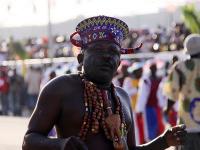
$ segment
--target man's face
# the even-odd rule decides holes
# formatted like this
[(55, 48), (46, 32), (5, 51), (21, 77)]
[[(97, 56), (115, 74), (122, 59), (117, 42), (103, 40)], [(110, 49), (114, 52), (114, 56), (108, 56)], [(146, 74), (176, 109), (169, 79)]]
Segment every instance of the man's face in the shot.
[(98, 84), (105, 84), (111, 82), (112, 79), (117, 70), (118, 67), (120, 63), (120, 47), (114, 43), (107, 41), (100, 41), (93, 43), (88, 45), (88, 46), (84, 51), (83, 65), (85, 74), (89, 77), (89, 79)]

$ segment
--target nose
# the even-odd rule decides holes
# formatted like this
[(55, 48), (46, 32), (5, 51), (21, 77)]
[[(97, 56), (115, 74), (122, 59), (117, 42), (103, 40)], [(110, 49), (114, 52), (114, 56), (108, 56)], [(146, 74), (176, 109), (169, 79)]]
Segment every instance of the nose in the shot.
[(112, 56), (108, 54), (104, 54), (102, 57), (104, 61), (110, 61), (112, 57), (110, 57)]

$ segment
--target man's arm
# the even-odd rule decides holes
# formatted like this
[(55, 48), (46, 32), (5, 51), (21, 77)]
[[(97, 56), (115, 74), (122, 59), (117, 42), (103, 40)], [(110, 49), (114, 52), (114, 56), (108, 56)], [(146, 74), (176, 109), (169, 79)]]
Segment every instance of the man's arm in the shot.
[(68, 138), (64, 139), (58, 138), (52, 139), (37, 133), (28, 133), (30, 134), (26, 134), (23, 142), (22, 149), (23, 150), (79, 150), (79, 149), (83, 150), (87, 150), (87, 148), (83, 142), (76, 137), (72, 136)]
[(160, 136), (150, 142), (142, 145), (137, 146), (135, 149), (131, 149), (134, 150), (163, 150), (169, 147), (167, 144), (166, 139), (164, 137)]
[(24, 138), (23, 144), (22, 146), (22, 150), (45, 150), (43, 149), (50, 150), (64, 150), (65, 145), (67, 141), (65, 140), (67, 139), (52, 139), (48, 138), (45, 136), (41, 134), (34, 132), (27, 133), (29, 132), (27, 132)]
[(60, 110), (60, 95), (55, 93), (54, 89), (56, 85), (56, 83), (52, 82), (50, 82), (41, 92), (38, 98), (38, 102), (34, 111), (31, 117), (28, 125), (28, 129), (25, 135), (22, 148), (24, 149), (22, 150), (42, 150), (46, 149), (51, 150), (59, 150), (63, 148), (64, 146), (65, 140), (63, 139), (51, 139), (47, 137), (47, 136), (49, 132), (53, 127), (57, 117), (59, 116)]
[(186, 134), (187, 132), (185, 130), (186, 126), (184, 125), (179, 125), (168, 129), (161, 135), (156, 138), (150, 142), (142, 145), (136, 146), (135, 148), (129, 149), (131, 150), (163, 150), (171, 146), (183, 145), (182, 144), (184, 143)]
[(76, 138), (76, 137), (63, 138), (58, 138), (52, 139), (48, 137), (47, 137), (49, 132), (53, 127), (59, 117), (61, 110), (61, 100), (62, 94), (59, 85), (55, 79), (54, 81), (50, 82), (41, 92), (38, 98), (38, 102), (29, 122), (28, 129), (25, 135), (22, 147), (22, 150), (74, 150), (80, 148), (85, 149), (81, 141)]

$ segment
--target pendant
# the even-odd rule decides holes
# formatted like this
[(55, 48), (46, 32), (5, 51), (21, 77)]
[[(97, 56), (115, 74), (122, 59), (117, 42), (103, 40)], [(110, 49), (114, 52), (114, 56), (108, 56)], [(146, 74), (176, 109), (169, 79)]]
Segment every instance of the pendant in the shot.
[(120, 132), (121, 122), (120, 115), (118, 114), (112, 114), (108, 116), (105, 120), (107, 126), (109, 130), (113, 141), (113, 145), (115, 150), (124, 150), (124, 144), (123, 146), (121, 131)]
[(110, 131), (119, 130), (120, 130), (121, 121), (120, 116), (119, 114), (112, 114), (108, 116), (105, 120), (106, 124), (110, 130)]
[(121, 142), (122, 143), (117, 142), (113, 142), (114, 149), (117, 150), (125, 150), (124, 147), (123, 143)]

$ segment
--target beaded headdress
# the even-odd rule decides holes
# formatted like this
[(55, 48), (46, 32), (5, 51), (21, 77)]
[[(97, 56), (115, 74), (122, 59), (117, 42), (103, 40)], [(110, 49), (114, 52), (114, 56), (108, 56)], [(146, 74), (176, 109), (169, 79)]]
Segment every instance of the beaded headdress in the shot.
[[(88, 18), (82, 21), (78, 24), (76, 28), (76, 32), (75, 32), (70, 36), (70, 40), (72, 44), (78, 47), (84, 48), (85, 47), (89, 44), (96, 41), (111, 41), (115, 43), (120, 46), (121, 50), (121, 54), (129, 54), (133, 53), (135, 49), (139, 49), (142, 45), (136, 48), (121, 48), (122, 41), (126, 38), (129, 32), (129, 29), (126, 23), (119, 19), (111, 17), (105, 16), (96, 16), (94, 17)], [(78, 34), (80, 36), (80, 40), (78, 40), (74, 39), (74, 36)]]

